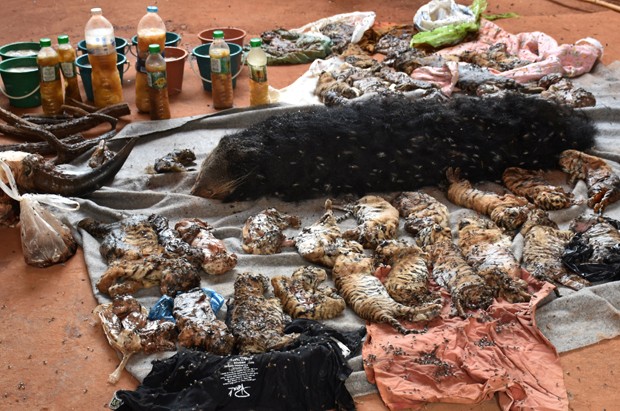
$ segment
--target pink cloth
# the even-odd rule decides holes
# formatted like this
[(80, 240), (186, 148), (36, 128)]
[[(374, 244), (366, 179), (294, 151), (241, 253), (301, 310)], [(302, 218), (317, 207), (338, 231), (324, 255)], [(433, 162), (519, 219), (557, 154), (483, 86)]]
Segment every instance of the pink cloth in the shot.
[[(553, 286), (547, 283), (543, 285), (526, 274), (530, 284), (539, 289), (529, 303), (512, 304), (502, 301), (495, 301), (485, 312), (481, 311), (466, 319), (449, 316), (449, 303), (445, 306), (442, 315), (428, 324), (428, 332), (420, 334), (401, 335), (387, 324), (367, 324), (368, 335), (362, 351), (367, 380), (376, 385), (385, 404), (392, 410), (407, 408), (418, 410), (427, 402), (440, 402), (470, 404), (479, 403), (498, 393), (501, 410), (520, 410), (555, 411), (568, 409), (568, 401), (559, 357), (554, 347), (541, 333), (535, 325), (534, 314), (536, 304), (552, 291)], [(411, 328), (421, 328), (410, 323)]]
[(435, 67), (425, 66), (415, 69), (410, 76), (415, 79), (435, 84), (446, 96), (450, 96), (452, 93), (458, 80), (458, 63), (453, 61), (449, 61), (440, 67)]
[[(510, 78), (520, 83), (524, 83), (537, 80), (548, 74), (554, 73), (561, 74), (565, 77), (575, 77), (590, 71), (603, 54), (603, 47), (597, 40), (590, 38), (580, 40), (573, 44), (566, 44), (558, 45), (556, 40), (542, 32), (530, 32), (515, 34), (510, 34), (491, 22), (483, 19), (479, 31), (477, 40), (461, 44), (440, 50), (436, 53), (443, 56), (458, 55), (466, 51), (485, 51), (494, 44), (501, 43), (505, 44), (508, 53), (531, 63), (519, 68), (502, 72), (490, 70), (494, 74)], [(446, 73), (434, 78), (422, 75), (424, 68), (419, 68), (411, 74), (411, 78), (430, 81), (444, 89)], [(451, 71), (450, 67), (444, 67), (442, 71)]]

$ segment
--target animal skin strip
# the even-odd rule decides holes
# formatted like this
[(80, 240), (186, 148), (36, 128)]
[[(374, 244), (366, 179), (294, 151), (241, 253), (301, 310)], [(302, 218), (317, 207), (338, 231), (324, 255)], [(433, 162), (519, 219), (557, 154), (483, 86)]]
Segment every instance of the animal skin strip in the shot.
[[(62, 122), (55, 122), (52, 124), (37, 124), (41, 121), (32, 121), (25, 117), (20, 117), (7, 110), (0, 108), (0, 119), (4, 120), (8, 125), (0, 125), (0, 130), (4, 135), (30, 140), (37, 140), (49, 141), (49, 138), (33, 132), (32, 129), (37, 130), (39, 127), (51, 133), (57, 137), (63, 137), (85, 131), (105, 122), (109, 123), (113, 131), (116, 127), (118, 118), (130, 114), (130, 109), (126, 102), (106, 107), (91, 113), (81, 108), (75, 107), (69, 110), (81, 110), (79, 117), (70, 118)], [(65, 107), (69, 109), (69, 105)]]
[[(6, 144), (0, 145), (0, 151), (18, 151), (30, 153), (34, 153), (44, 155), (50, 155), (56, 153), (55, 149), (50, 146), (47, 142), (37, 141), (35, 142), (29, 142), (13, 144)], [(65, 143), (72, 144), (83, 143), (85, 140), (81, 135), (77, 134), (75, 135), (67, 136), (62, 139)], [(1, 133), (4, 125), (0, 125), (0, 131)]]

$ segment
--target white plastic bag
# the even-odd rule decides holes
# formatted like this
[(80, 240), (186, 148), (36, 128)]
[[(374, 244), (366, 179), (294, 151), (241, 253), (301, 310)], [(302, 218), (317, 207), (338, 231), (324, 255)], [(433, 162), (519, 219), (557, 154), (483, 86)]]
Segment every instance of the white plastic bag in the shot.
[(300, 33), (312, 33), (322, 35), (319, 30), (330, 23), (342, 23), (354, 26), (354, 30), (351, 37), (351, 43), (357, 43), (362, 39), (364, 32), (372, 27), (375, 21), (376, 13), (374, 12), (353, 12), (349, 13), (344, 13), (321, 19), (307, 24), (301, 27), (295, 29), (291, 29), (290, 31)]
[(24, 257), (26, 263), (37, 267), (46, 267), (66, 261), (75, 254), (77, 244), (69, 228), (65, 225), (51, 212), (42, 203), (61, 209), (74, 211), (79, 209), (79, 203), (57, 195), (28, 194), (20, 195), (17, 188), (14, 177), (10, 168), (4, 161), (0, 160), (0, 166), (3, 170), (7, 178), (9, 186), (0, 180), (0, 187), (9, 196), (20, 203), (20, 220), (22, 249)]

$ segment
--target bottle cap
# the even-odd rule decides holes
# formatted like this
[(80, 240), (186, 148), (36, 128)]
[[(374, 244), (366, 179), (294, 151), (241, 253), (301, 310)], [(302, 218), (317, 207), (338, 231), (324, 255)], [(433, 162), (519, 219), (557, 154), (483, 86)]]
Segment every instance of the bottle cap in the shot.
[(57, 39), (58, 40), (58, 44), (68, 44), (69, 42), (69, 36), (67, 35), (59, 35)]
[(40, 46), (43, 47), (51, 47), (51, 39), (49, 38), (41, 38), (40, 41)]
[(102, 14), (102, 9), (98, 7), (96, 8), (91, 8), (91, 14), (95, 15), (99, 15)]
[(160, 52), (160, 48), (159, 44), (150, 44), (149, 47), (149, 53), (152, 54), (159, 54)]
[(262, 43), (262, 40), (259, 38), (252, 38), (250, 41), (250, 46), (253, 47), (260, 47)]
[(213, 33), (213, 37), (214, 39), (219, 38), (224, 38), (224, 32), (221, 30), (215, 30)]
[(147, 6), (147, 12), (151, 12), (156, 13), (158, 12), (158, 7), (156, 6)]

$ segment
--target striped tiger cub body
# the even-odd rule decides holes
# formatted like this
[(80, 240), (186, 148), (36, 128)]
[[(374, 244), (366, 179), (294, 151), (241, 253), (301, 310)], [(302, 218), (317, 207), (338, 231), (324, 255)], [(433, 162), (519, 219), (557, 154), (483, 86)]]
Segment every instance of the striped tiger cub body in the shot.
[(307, 261), (332, 268), (336, 259), (341, 252), (348, 252), (360, 253), (364, 251), (362, 245), (355, 241), (346, 239), (342, 237), (342, 233), (333, 212), (331, 200), (327, 199), (325, 203), (325, 212), (321, 218), (315, 223), (302, 229), (295, 240), (295, 245), (298, 252)]
[(441, 304), (441, 295), (436, 291), (432, 291), (429, 287), (427, 256), (419, 246), (410, 244), (403, 240), (386, 240), (379, 245), (375, 251), (378, 261), (391, 267), (384, 282), (385, 287), (392, 298), (398, 302), (410, 306), (422, 306), (426, 304)]
[(458, 225), (459, 233), (458, 244), (468, 264), (472, 266), (491, 286), (499, 291), (499, 296), (510, 302), (518, 302), (529, 301), (531, 296), (527, 290), (527, 283), (521, 278), (522, 272), (520, 265), (511, 250), (511, 239), (498, 227), (490, 220), (482, 217), (472, 216), (460, 220)]
[(414, 237), (418, 246), (425, 246), (436, 242), (446, 238), (451, 238), (451, 233), (448, 208), (433, 197), (425, 193), (417, 191), (401, 192), (392, 201), (392, 205), (396, 207), (401, 217), (405, 218), (404, 229)]
[(279, 253), (283, 247), (288, 247), (293, 245), (294, 241), (287, 239), (283, 231), (289, 227), (296, 228), (300, 227), (301, 221), (299, 217), (282, 213), (274, 208), (268, 208), (253, 216), (248, 217), (242, 229), (242, 248), (247, 254), (266, 255)]
[(260, 273), (242, 272), (235, 277), (233, 303), (230, 314), (230, 329), (235, 338), (235, 345), (241, 355), (256, 354), (279, 349), (294, 341), (300, 336), (296, 333), (283, 333), (288, 319), (284, 313), (279, 300), (275, 298), (267, 298), (266, 294), (269, 288), (269, 278)]
[(526, 198), (538, 207), (544, 210), (558, 210), (570, 207), (573, 203), (573, 197), (572, 193), (567, 193), (562, 187), (553, 185), (545, 179), (543, 171), (537, 170), (528, 170), (518, 167), (509, 167), (504, 172), (502, 176), (502, 181), (509, 190), (515, 194)]
[(439, 285), (447, 289), (450, 293), (453, 304), (459, 316), (466, 317), (466, 309), (486, 309), (491, 303), (496, 293), (495, 288), (486, 283), (485, 279), (478, 274), (467, 262), (463, 256), (459, 247), (450, 240), (435, 243), (425, 248), (429, 255), (429, 260), (432, 266), (432, 276)]
[(275, 296), (279, 298), (282, 304), (284, 311), (293, 318), (306, 318), (316, 320), (321, 320), (333, 318), (339, 315), (344, 310), (346, 305), (344, 300), (337, 292), (334, 288), (322, 284), (327, 278), (327, 274), (325, 270), (321, 268), (312, 266), (308, 266), (297, 269), (290, 277), (284, 276), (276, 276), (271, 279), (271, 283), (273, 287)]
[(343, 232), (343, 238), (353, 240), (358, 242), (368, 249), (375, 249), (381, 241), (395, 238), (397, 230), (399, 226), (399, 211), (387, 201), (380, 196), (368, 195), (361, 198), (354, 203), (342, 207), (347, 213), (338, 220), (341, 221), (349, 216), (353, 216), (357, 222), (357, 227)]
[(559, 163), (562, 170), (569, 174), (569, 182), (573, 184), (580, 179), (585, 181), (588, 192), (588, 206), (594, 209), (595, 213), (602, 213), (608, 205), (620, 199), (620, 179), (607, 162), (601, 158), (572, 149), (561, 152)]
[(374, 276), (375, 266), (373, 258), (357, 253), (344, 253), (339, 255), (333, 268), (332, 275), (339, 293), (345, 300), (350, 308), (361, 318), (370, 322), (381, 323), (388, 323), (402, 334), (419, 333), (420, 331), (406, 328), (398, 319), (402, 318), (411, 321), (428, 321), (437, 316), (442, 306), (428, 305), (421, 307), (410, 307), (397, 302), (389, 294), (384, 286), (378, 278)]
[(431, 274), (436, 283), (449, 291), (453, 303), (458, 315), (462, 317), (467, 316), (465, 309), (486, 309), (491, 303), (495, 292), (475, 270), (468, 264), (463, 256), (459, 247), (453, 242), (450, 224), (450, 215), (447, 206), (428, 194), (418, 191), (401, 193), (393, 199), (392, 203), (399, 211), (401, 216), (405, 216), (405, 229), (415, 238), (418, 245), (422, 246), (428, 257), (428, 263), (431, 268)]
[(536, 278), (553, 283), (558, 283), (575, 290), (579, 290), (591, 284), (588, 281), (576, 274), (569, 271), (562, 261), (562, 256), (568, 243), (575, 234), (569, 230), (560, 230), (557, 224), (550, 219), (546, 211), (539, 209), (532, 211), (529, 219), (522, 227), (520, 231), (524, 238), (524, 242), (521, 263), (523, 267)]
[(507, 193), (502, 195), (492, 192), (485, 191), (474, 188), (468, 180), (461, 179), (457, 170), (449, 169), (446, 174), (450, 184), (447, 194), (447, 198), (454, 204), (474, 210), (491, 218), (492, 221), (499, 226), (508, 230), (513, 230), (517, 228), (526, 221), (529, 210), (531, 206), (526, 198)]

